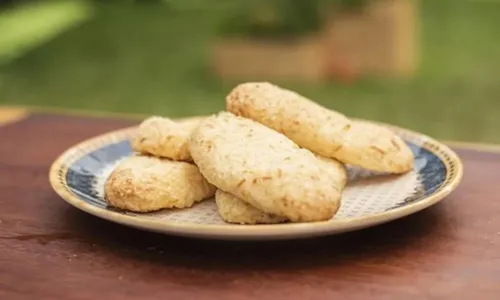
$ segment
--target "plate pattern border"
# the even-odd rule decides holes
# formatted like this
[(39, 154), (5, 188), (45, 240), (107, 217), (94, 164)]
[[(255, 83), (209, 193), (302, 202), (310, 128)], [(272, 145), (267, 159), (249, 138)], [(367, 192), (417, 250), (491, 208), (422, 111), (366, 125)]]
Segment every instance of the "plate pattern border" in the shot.
[(61, 154), (51, 165), (49, 173), (49, 180), (52, 187), (58, 195), (72, 206), (98, 217), (121, 224), (146, 230), (188, 236), (209, 237), (231, 237), (236, 238), (301, 236), (306, 235), (320, 235), (337, 233), (355, 230), (394, 220), (419, 211), (433, 205), (443, 199), (457, 187), (463, 177), (463, 165), (457, 154), (446, 145), (418, 132), (396, 126), (374, 121), (358, 120), (373, 123), (387, 127), (406, 140), (414, 143), (436, 155), (443, 163), (446, 169), (446, 176), (441, 185), (431, 194), (418, 201), (410, 201), (405, 205), (384, 212), (362, 217), (310, 223), (296, 223), (252, 225), (210, 224), (196, 224), (140, 218), (133, 214), (127, 214), (98, 207), (88, 203), (72, 192), (66, 181), (69, 166), (88, 153), (110, 143), (122, 141), (131, 137), (136, 130), (135, 126), (128, 127), (105, 133), (83, 141), (71, 147)]

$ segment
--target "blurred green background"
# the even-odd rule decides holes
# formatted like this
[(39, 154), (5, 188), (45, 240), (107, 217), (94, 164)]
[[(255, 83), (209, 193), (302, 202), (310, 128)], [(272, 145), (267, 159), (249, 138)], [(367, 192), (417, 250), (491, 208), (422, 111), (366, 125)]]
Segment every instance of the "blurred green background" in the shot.
[[(85, 109), (90, 110), (183, 116), (216, 112), (224, 108), (224, 98), (234, 83), (222, 81), (211, 75), (207, 63), (207, 48), (228, 8), (233, 6), (230, 1), (185, 0), (177, 8), (154, 1), (51, 1), (4, 8), (0, 12), (0, 105), (29, 105)], [(293, 89), (327, 106), (352, 116), (383, 121), (417, 130), (438, 138), (477, 141), (500, 142), (500, 70), (500, 1), (474, 0), (420, 0), (420, 70), (409, 80), (367, 79), (351, 84), (332, 83), (312, 84), (282, 83), (282, 85)]]

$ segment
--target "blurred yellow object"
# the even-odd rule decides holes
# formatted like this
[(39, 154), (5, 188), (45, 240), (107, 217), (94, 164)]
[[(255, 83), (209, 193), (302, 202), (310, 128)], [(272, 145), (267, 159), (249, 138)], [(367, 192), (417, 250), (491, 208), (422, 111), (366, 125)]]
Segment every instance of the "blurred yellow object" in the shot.
[(4, 107), (0, 106), (0, 126), (10, 123), (18, 121), (25, 118), (28, 114), (28, 110), (23, 108), (11, 107)]
[(242, 38), (238, 39), (219, 39), (214, 43), (212, 51), (212, 66), (216, 74), (222, 78), (241, 81), (261, 79), (270, 80), (282, 79), (283, 80), (298, 80), (308, 82), (317, 82), (323, 80), (325, 69), (323, 47), (320, 38), (313, 36), (307, 37), (284, 43), (280, 41), (262, 41)]
[(327, 25), (325, 30), (328, 65), (332, 76), (347, 67), (363, 74), (400, 77), (411, 76), (417, 68), (418, 62), (418, 42), (419, 38), (418, 31), (418, 2), (413, 0), (379, 0), (371, 2), (362, 12), (347, 14), (341, 14), (333, 17), (331, 22)]
[(45, 1), (22, 5), (15, 8), (0, 12), (0, 64), (10, 60), (56, 36), (68, 28), (89, 18), (92, 12), (90, 3), (86, 1)]
[[(418, 1), (410, 0), (375, 0), (356, 10), (335, 10), (325, 13), (328, 18), (326, 25), (316, 32), (303, 34), (286, 39), (261, 39), (242, 35), (238, 38), (230, 37), (223, 37), (214, 41), (212, 52), (212, 64), (215, 72), (220, 78), (236, 80), (251, 80), (258, 78), (269, 80), (295, 80), (317, 82), (332, 79), (346, 83), (351, 83), (366, 75), (373, 76), (404, 78), (412, 76), (418, 65), (418, 46), (419, 42), (418, 27)], [(259, 20), (271, 22), (270, 15), (258, 14)]]

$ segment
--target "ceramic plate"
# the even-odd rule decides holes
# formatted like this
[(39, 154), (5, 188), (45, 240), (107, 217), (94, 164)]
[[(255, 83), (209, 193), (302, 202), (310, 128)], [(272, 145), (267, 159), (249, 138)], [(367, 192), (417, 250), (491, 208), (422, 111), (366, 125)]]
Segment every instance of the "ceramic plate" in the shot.
[(103, 184), (114, 166), (123, 158), (133, 154), (129, 142), (130, 137), (134, 134), (135, 127), (107, 133), (83, 142), (68, 149), (53, 163), (50, 173), (50, 181), (55, 191), (66, 201), (77, 208), (103, 219), (140, 229), (169, 234), (202, 238), (223, 239), (281, 239), (300, 238), (340, 233), (364, 228), (391, 221), (417, 212), (438, 202), (456, 188), (462, 177), (462, 164), (457, 155), (446, 146), (424, 135), (404, 129), (384, 124), (380, 124), (390, 128), (405, 140), (415, 155), (415, 166), (412, 172), (397, 176), (371, 173), (365, 170), (349, 167), (349, 182), (343, 194), (341, 209), (332, 220), (312, 223), (292, 223), (265, 225), (236, 225), (225, 223), (219, 216), (213, 199), (206, 200), (188, 209), (163, 210), (158, 212), (141, 214), (121, 211), (108, 207), (103, 198)]

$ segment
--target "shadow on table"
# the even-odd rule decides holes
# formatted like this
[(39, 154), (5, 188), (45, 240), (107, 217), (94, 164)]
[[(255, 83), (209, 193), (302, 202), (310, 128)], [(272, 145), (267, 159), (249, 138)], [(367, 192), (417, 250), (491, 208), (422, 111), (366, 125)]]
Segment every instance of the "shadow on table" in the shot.
[(116, 224), (88, 215), (73, 208), (68, 208), (66, 219), (68, 227), (75, 232), (87, 243), (92, 243), (116, 255), (131, 256), (127, 259), (152, 261), (157, 266), (180, 266), (205, 270), (217, 269), (230, 270), (256, 270), (277, 269), (286, 270), (314, 268), (322, 265), (337, 266), (357, 264), (390, 264), (392, 260), (407, 257), (411, 261), (417, 260), (420, 253), (431, 251), (436, 247), (436, 241), (441, 240), (450, 226), (446, 226), (445, 211), (440, 203), (432, 208), (402, 219), (387, 224), (364, 230), (340, 235), (299, 240), (247, 242), (200, 240), (169, 236), (141, 231)]

